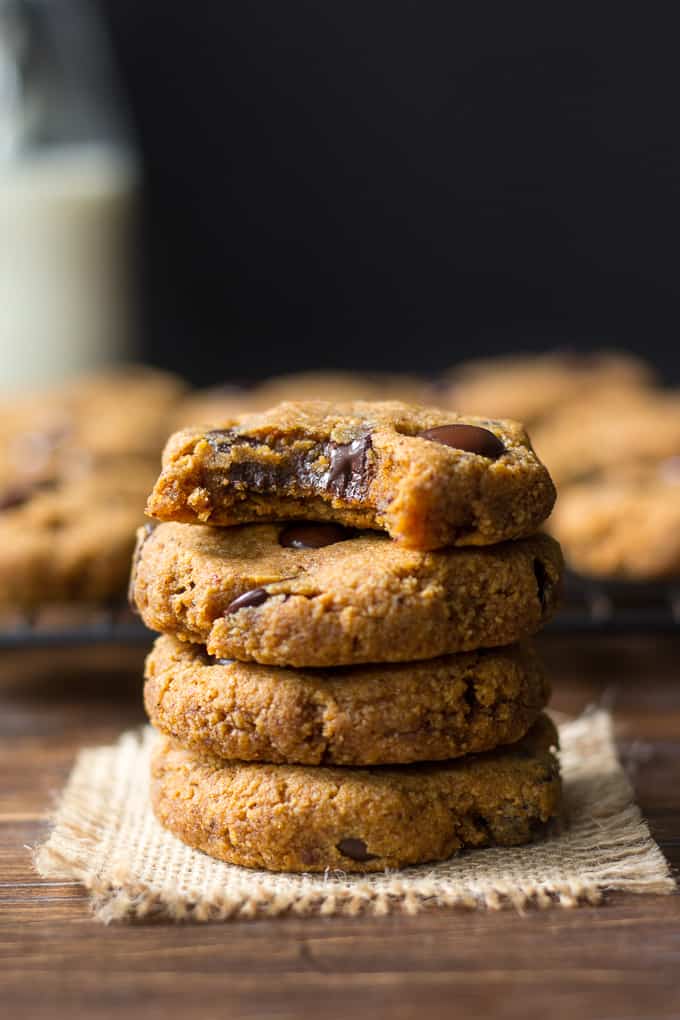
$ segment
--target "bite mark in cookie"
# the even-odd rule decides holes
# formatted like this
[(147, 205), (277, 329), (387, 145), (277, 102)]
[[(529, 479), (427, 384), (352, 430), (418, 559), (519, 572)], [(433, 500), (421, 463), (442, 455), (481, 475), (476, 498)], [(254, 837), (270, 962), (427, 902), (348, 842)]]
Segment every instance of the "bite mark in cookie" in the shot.
[(164, 453), (163, 469), (148, 503), (148, 513), (160, 520), (221, 525), (284, 519), (331, 521), (345, 526), (383, 530), (406, 546), (426, 550), (455, 545), (487, 545), (532, 534), (550, 512), (556, 495), (549, 474), (536, 456), (522, 427), (515, 422), (470, 418), (464, 420), (453, 413), (395, 403), (354, 403), (337, 405), (311, 402), (282, 404), (264, 413), (239, 416), (219, 430), (186, 429), (171, 438)]

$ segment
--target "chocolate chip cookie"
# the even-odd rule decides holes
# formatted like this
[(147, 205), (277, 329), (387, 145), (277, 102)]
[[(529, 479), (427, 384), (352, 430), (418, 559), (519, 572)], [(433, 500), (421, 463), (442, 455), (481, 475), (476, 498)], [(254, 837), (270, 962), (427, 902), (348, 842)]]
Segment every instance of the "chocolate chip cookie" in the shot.
[(633, 394), (613, 392), (594, 401), (583, 400), (557, 413), (534, 432), (536, 446), (560, 486), (583, 479), (588, 479), (601, 472), (648, 462), (654, 463), (677, 455), (680, 451), (680, 391), (660, 391)]
[(199, 647), (165, 636), (158, 639), (146, 662), (145, 706), (153, 726), (188, 749), (226, 759), (279, 763), (369, 765), (446, 759), (484, 751), (521, 739), (548, 702), (549, 688), (539, 661), (530, 648), (520, 646), (462, 654), (413, 663), (301, 671), (211, 658)]
[(43, 481), (6, 491), (0, 505), (0, 608), (31, 608), (48, 602), (101, 601), (124, 596), (136, 529), (143, 517), (144, 500), (153, 477), (153, 468), (144, 461), (122, 460), (111, 465), (101, 466), (80, 476), (51, 482)]
[(551, 511), (556, 494), (549, 475), (534, 453), (525, 432), (517, 423), (460, 417), (448, 412), (418, 408), (395, 402), (334, 405), (325, 402), (284, 403), (261, 414), (243, 415), (217, 429), (186, 429), (173, 436), (165, 449), (162, 473), (149, 500), (147, 512), (158, 519), (224, 525), (276, 519), (332, 520), (353, 527), (383, 529), (404, 545), (424, 550), (454, 545), (484, 545), (532, 534)]
[(613, 351), (583, 353), (559, 351), (491, 358), (464, 363), (456, 367), (438, 388), (439, 402), (460, 412), (515, 419), (532, 426), (539, 420), (552, 416), (557, 408), (583, 398), (593, 400), (603, 393), (645, 389), (654, 382), (654, 373), (649, 365), (631, 354)]
[(557, 762), (551, 749), (557, 744), (557, 732), (548, 717), (542, 715), (522, 741), (498, 750), (445, 763), (364, 769), (228, 763), (178, 748), (166, 739), (161, 739), (152, 758), (151, 802), (159, 822), (187, 844), (232, 864), (275, 871), (316, 872), (333, 869), (355, 872), (371, 872), (445, 859), (466, 847), (509, 846), (530, 842), (560, 810), (560, 782)]
[(7, 489), (78, 476), (102, 463), (122, 458), (157, 458), (168, 430), (169, 415), (184, 387), (174, 376), (139, 366), (127, 366), (92, 376), (84, 377), (44, 391), (3, 401), (0, 407), (0, 503)]
[(639, 580), (659, 580), (680, 577), (680, 455), (655, 464), (633, 465), (563, 489), (555, 516), (550, 523), (551, 532), (562, 542), (570, 567), (584, 575)]
[(546, 534), (490, 547), (423, 552), (409, 549), (378, 532), (356, 533), (337, 524), (264, 524), (225, 528), (169, 523), (141, 531), (133, 588), (134, 598), (145, 623), (153, 629), (205, 645), (212, 656), (284, 666), (320, 666), (416, 660), (484, 647), (510, 644), (540, 628), (555, 608), (563, 563), (558, 544)]

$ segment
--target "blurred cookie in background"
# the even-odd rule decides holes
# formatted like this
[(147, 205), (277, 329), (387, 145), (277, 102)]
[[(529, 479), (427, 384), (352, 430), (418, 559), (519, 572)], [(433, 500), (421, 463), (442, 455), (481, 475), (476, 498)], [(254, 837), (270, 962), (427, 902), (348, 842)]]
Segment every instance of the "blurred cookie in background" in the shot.
[(135, 457), (150, 458), (156, 463), (170, 428), (170, 415), (184, 390), (184, 384), (173, 375), (139, 366), (127, 366), (120, 369), (72, 380), (60, 386), (0, 400), (0, 506), (13, 498), (11, 492), (62, 479), (82, 476), (98, 464), (122, 458)]
[(230, 384), (210, 388), (190, 394), (179, 406), (174, 421), (174, 428), (178, 429), (193, 425), (212, 424), (245, 412), (265, 410), (283, 401), (322, 400), (332, 402), (344, 402), (356, 400), (401, 400), (408, 403), (425, 403), (430, 393), (427, 382), (414, 375), (382, 373), (331, 372), (305, 372), (273, 377), (253, 386)]
[(22, 496), (17, 489), (13, 502), (0, 503), (0, 610), (15, 609), (27, 610), (48, 603), (96, 602), (121, 600), (126, 590), (136, 529), (143, 521), (144, 501), (154, 479), (154, 465), (142, 459), (121, 458), (118, 462), (98, 466), (80, 476), (58, 479), (25, 489)]
[(176, 375), (142, 366), (125, 366), (119, 369), (73, 381), (65, 390), (68, 406), (72, 409), (75, 438), (79, 445), (100, 457), (127, 456), (146, 456), (157, 459), (170, 429), (170, 418), (180, 398), (186, 390), (185, 384)]
[(561, 500), (565, 485), (614, 469), (656, 463), (675, 456), (680, 450), (680, 391), (648, 390), (622, 392), (613, 390), (595, 397), (586, 397), (567, 406), (532, 429), (533, 445), (542, 461), (547, 465), (560, 491)]
[(547, 529), (560, 541), (570, 567), (579, 573), (595, 577), (634, 580), (660, 580), (680, 576), (680, 444), (677, 455), (655, 463), (624, 468), (563, 489)]
[(0, 399), (0, 478), (15, 474), (31, 476), (49, 470), (53, 475), (62, 465), (69, 468), (76, 450), (94, 460), (136, 455), (156, 458), (168, 432), (170, 415), (186, 386), (171, 374), (139, 366), (127, 366), (120, 369), (71, 380), (60, 386)]
[(170, 416), (185, 386), (174, 376), (146, 368), (128, 365), (120, 369), (72, 380), (63, 385), (0, 401), (0, 607), (24, 610), (50, 603), (121, 601), (125, 594), (136, 528), (142, 523), (145, 500), (154, 480), (162, 446), (170, 430)]
[(531, 427), (573, 400), (585, 398), (594, 399), (600, 395), (612, 391), (619, 393), (645, 389), (655, 382), (654, 370), (647, 363), (631, 354), (607, 350), (588, 353), (557, 351), (541, 354), (521, 354), (465, 362), (454, 368), (438, 387), (432, 403), (464, 413), (482, 414), (491, 417), (515, 419)]

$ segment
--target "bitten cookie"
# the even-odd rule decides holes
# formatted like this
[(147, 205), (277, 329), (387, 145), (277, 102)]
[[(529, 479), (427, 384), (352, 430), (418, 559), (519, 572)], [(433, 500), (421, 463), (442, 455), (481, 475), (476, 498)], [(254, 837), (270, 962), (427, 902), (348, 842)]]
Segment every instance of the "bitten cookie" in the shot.
[(374, 531), (358, 534), (334, 524), (261, 524), (222, 529), (171, 523), (140, 530), (132, 592), (143, 620), (150, 628), (205, 645), (212, 656), (284, 666), (319, 666), (408, 661), (479, 648), (510, 644), (538, 630), (555, 609), (562, 569), (560, 546), (546, 534), (489, 548), (457, 549), (426, 553), (409, 549)]
[(218, 429), (185, 429), (171, 438), (164, 452), (162, 473), (149, 500), (146, 512), (160, 520), (221, 525), (280, 519), (330, 520), (350, 526), (383, 530), (406, 546), (428, 550), (453, 545), (485, 545), (532, 534), (551, 511), (556, 495), (549, 474), (537, 458), (522, 427), (514, 422), (460, 417), (451, 412), (424, 409), (395, 402), (334, 404), (319, 402), (281, 404), (264, 413), (239, 416)]
[(160, 823), (189, 845), (232, 864), (275, 871), (312, 872), (334, 869), (356, 872), (370, 872), (445, 859), (465, 847), (510, 846), (530, 842), (559, 810), (560, 784), (558, 764), (551, 750), (557, 743), (556, 729), (547, 717), (542, 715), (522, 741), (499, 750), (446, 763), (365, 769), (341, 769), (295, 765), (229, 764), (179, 749), (163, 737), (152, 758), (151, 804)]
[(184, 748), (226, 759), (314, 765), (369, 765), (446, 759), (489, 750), (521, 739), (547, 703), (550, 689), (537, 656), (527, 647), (516, 646), (389, 666), (369, 666), (306, 672), (210, 658), (201, 647), (160, 636), (146, 661), (145, 707), (153, 725)]

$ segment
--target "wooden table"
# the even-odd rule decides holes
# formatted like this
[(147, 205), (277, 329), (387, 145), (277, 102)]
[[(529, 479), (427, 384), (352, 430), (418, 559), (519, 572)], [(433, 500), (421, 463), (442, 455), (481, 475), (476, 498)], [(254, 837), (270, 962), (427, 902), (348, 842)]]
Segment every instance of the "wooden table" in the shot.
[[(0, 1014), (9, 1018), (95, 1018), (115, 1016), (197, 1020), (205, 1018), (378, 1018), (427, 1020), (434, 1017), (664, 1018), (680, 1016), (680, 897), (611, 896), (603, 907), (531, 912), (526, 916), (433, 911), (413, 917), (350, 920), (292, 919), (197, 926), (146, 924), (103, 926), (91, 919), (85, 894), (78, 885), (41, 881), (32, 870), (29, 848), (43, 836), (51, 801), (64, 782), (79, 746), (110, 741), (121, 729), (141, 721), (141, 650), (101, 648), (71, 652), (5, 652), (0, 659)], [(680, 863), (680, 636), (610, 638), (546, 636), (541, 643), (555, 682), (554, 707), (574, 713), (595, 700), (614, 710), (620, 746), (654, 835), (673, 865)]]

